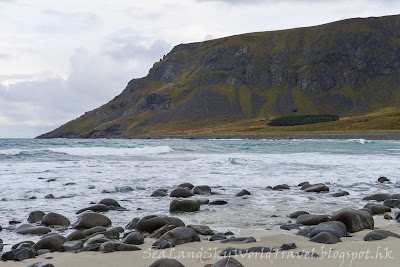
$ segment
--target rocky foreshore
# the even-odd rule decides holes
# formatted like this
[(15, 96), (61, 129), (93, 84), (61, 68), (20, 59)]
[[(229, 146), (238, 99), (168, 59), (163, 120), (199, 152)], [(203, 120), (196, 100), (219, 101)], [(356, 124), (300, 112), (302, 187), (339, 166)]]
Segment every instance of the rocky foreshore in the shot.
[[(200, 212), (209, 205), (220, 205), (223, 213), (223, 208), (230, 200), (215, 200), (210, 202), (207, 196), (215, 194), (210, 186), (182, 183), (169, 193), (167, 189), (156, 188), (151, 196), (157, 198), (170, 198), (169, 216), (155, 214), (133, 218), (127, 226), (113, 225), (113, 220), (105, 214), (110, 210), (128, 212), (117, 200), (106, 198), (90, 206), (82, 207), (75, 212), (80, 215), (75, 222), (56, 212), (31, 211), (24, 220), (9, 222), (17, 228), (5, 227), (4, 231), (12, 231), (17, 235), (26, 236), (26, 240), (15, 244), (8, 244), (7, 240), (0, 240), (2, 266), (147, 266), (156, 267), (205, 266), (210, 267), (227, 266), (264, 266), (268, 265), (285, 266), (293, 265), (300, 266), (312, 265), (337, 266), (344, 263), (348, 266), (375, 266), (380, 263), (384, 266), (398, 266), (400, 239), (400, 194), (375, 194), (364, 198), (368, 203), (358, 209), (348, 208), (333, 210), (324, 214), (314, 214), (308, 210), (300, 210), (287, 215), (287, 223), (280, 226), (281, 231), (255, 230), (241, 230), (237, 232), (218, 232), (205, 225), (187, 224), (179, 218), (180, 214), (190, 212)], [(350, 194), (344, 190), (331, 194), (328, 185), (304, 182), (297, 185), (281, 184), (264, 189), (284, 191), (296, 187), (311, 195), (330, 194), (334, 198), (342, 197)], [(236, 193), (236, 198), (246, 198), (253, 197), (249, 190), (244, 189)], [(377, 182), (393, 186), (386, 177), (380, 177)], [(243, 207), (243, 220), (252, 215), (247, 213)], [(40, 236), (39, 241), (34, 242), (29, 239), (33, 236)]]

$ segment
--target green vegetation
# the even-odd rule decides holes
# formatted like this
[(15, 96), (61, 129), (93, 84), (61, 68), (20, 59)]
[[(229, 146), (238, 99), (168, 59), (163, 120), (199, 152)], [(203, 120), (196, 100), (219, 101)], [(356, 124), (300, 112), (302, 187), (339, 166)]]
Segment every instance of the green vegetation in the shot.
[(339, 120), (339, 117), (336, 115), (332, 115), (326, 114), (324, 115), (308, 115), (294, 116), (290, 116), (282, 117), (271, 120), (268, 124), (268, 125), (273, 126), (290, 126), (301, 125), (314, 124), (333, 121)]

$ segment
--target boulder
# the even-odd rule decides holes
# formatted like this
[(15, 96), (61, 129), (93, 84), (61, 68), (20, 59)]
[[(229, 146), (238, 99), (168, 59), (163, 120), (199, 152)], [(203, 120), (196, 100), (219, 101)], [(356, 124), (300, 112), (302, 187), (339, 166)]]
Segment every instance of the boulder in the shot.
[(113, 227), (109, 228), (104, 232), (101, 233), (107, 237), (107, 238), (114, 239), (118, 239), (120, 238), (120, 234), (124, 232), (124, 230), (123, 228), (118, 226), (119, 227)]
[(139, 221), (136, 226), (136, 229), (140, 231), (145, 232), (151, 233), (165, 225), (174, 225), (178, 227), (185, 226), (185, 225), (180, 219), (172, 217), (165, 216), (149, 215), (148, 215), (139, 220)]
[(70, 220), (64, 216), (60, 214), (51, 212), (49, 213), (47, 213), (42, 219), (42, 224), (50, 226), (57, 225), (66, 226), (70, 225)]
[(186, 199), (175, 199), (177, 200), (173, 200), (170, 204), (170, 208), (169, 211), (172, 212), (192, 212), (200, 210), (200, 203), (198, 200)]
[(134, 232), (130, 233), (121, 241), (126, 244), (136, 245), (140, 245), (144, 243), (144, 238), (142, 234), (138, 232)]
[(297, 247), (295, 243), (286, 243), (282, 245), (279, 250), (282, 251), (290, 250), (298, 248)]
[(217, 241), (227, 239), (226, 235), (222, 233), (217, 233), (213, 235), (212, 235), (209, 240), (210, 241)]
[(400, 199), (387, 199), (389, 200), (384, 200), (383, 205), (384, 206), (391, 208), (395, 208), (400, 205)]
[(372, 203), (367, 203), (364, 207), (364, 209), (366, 209), (370, 210), (373, 214), (373, 215), (378, 214), (384, 214), (386, 212), (390, 212), (391, 210), (390, 208), (383, 205)]
[(308, 225), (317, 225), (322, 222), (326, 222), (330, 220), (330, 217), (327, 215), (318, 215), (304, 214), (302, 215), (301, 215), (296, 218), (296, 222), (297, 224)]
[(72, 232), (66, 237), (68, 241), (72, 241), (85, 239), (86, 238), (85, 234), (81, 231), (79, 230), (75, 230), (77, 231)]
[(41, 262), (37, 262), (30, 265), (25, 266), (27, 267), (54, 267), (54, 265), (53, 264), (40, 261)]
[(94, 244), (101, 244), (109, 241), (111, 241), (102, 234), (94, 234), (86, 240), (85, 245), (86, 246)]
[[(16, 244), (15, 244), (10, 248), (13, 249), (11, 250), (16, 249), (20, 246), (18, 245), (25, 244), (30, 244), (32, 246), (36, 243), (32, 241), (23, 241), (21, 242), (20, 242)], [(0, 238), (0, 243), (3, 243), (1, 239)]]
[(37, 242), (34, 246), (35, 250), (45, 249), (49, 249), (51, 251), (60, 251), (63, 245), (67, 240), (66, 238), (59, 234), (55, 234), (45, 237)]
[(116, 242), (113, 242), (109, 241), (102, 244), (101, 245), (99, 249), (100, 252), (107, 253), (118, 251), (132, 251), (141, 250), (139, 247), (132, 245)]
[(187, 198), (193, 196), (193, 193), (187, 189), (185, 188), (177, 188), (173, 190), (172, 190), (170, 194), (170, 197), (185, 198)]
[(348, 193), (350, 192), (339, 190), (341, 191), (339, 191), (335, 193), (331, 195), (334, 197), (342, 197), (350, 194)]
[(319, 224), (310, 232), (309, 237), (311, 238), (316, 235), (322, 232), (328, 232), (334, 235), (339, 238), (347, 236), (347, 229), (345, 224), (339, 221), (330, 221), (328, 222), (323, 222)]
[(47, 227), (41, 226), (37, 226), (30, 224), (23, 224), (19, 226), (18, 226), (15, 231), (17, 234), (21, 234), (26, 235), (26, 234), (39, 235), (43, 235), (48, 233), (51, 232), (51, 229)]
[(230, 257), (226, 257), (219, 260), (210, 267), (245, 267), (239, 261), (234, 258)]
[(238, 193), (237, 192), (236, 196), (239, 197), (247, 195), (251, 195), (251, 194), (248, 190), (244, 189), (242, 190)]
[(95, 226), (97, 227), (93, 227), (87, 230), (86, 230), (83, 232), (85, 236), (90, 236), (96, 233), (101, 233), (106, 231), (107, 229), (106, 227), (100, 226)]
[(318, 243), (329, 244), (335, 244), (342, 241), (338, 238), (338, 237), (329, 232), (321, 232), (311, 238), (310, 241)]
[(193, 189), (194, 185), (190, 183), (183, 183), (177, 186), (179, 187)]
[(309, 233), (310, 234), (313, 229), (314, 231), (314, 227), (307, 227), (309, 228), (305, 228), (300, 230), (295, 234), (297, 235), (307, 237), (309, 237)]
[(16, 261), (21, 261), (32, 258), (35, 258), (35, 251), (33, 247), (32, 246), (28, 247), (27, 246), (15, 249), (14, 249), (8, 252), (5, 252), (2, 256), (2, 260), (5, 261), (11, 260)]
[(89, 211), (85, 211), (87, 212), (82, 213), (75, 224), (73, 226), (74, 228), (79, 229), (89, 229), (96, 226), (100, 226), (107, 227), (111, 225), (112, 224), (111, 220), (107, 217), (101, 214), (99, 214), (95, 212)]
[(226, 239), (219, 241), (222, 243), (235, 243), (240, 244), (256, 242), (256, 239), (253, 237), (240, 237), (236, 238), (232, 238)]
[(186, 226), (193, 229), (197, 232), (196, 233), (203, 235), (213, 235), (215, 234), (214, 231), (211, 230), (210, 227), (209, 227), (205, 225), (188, 225)]
[(400, 238), (400, 235), (397, 234), (389, 231), (383, 230), (375, 230), (366, 234), (364, 238), (364, 241), (372, 241), (381, 240), (386, 238), (390, 236), (392, 237), (399, 238)]
[(385, 200), (390, 199), (390, 196), (387, 194), (373, 194), (375, 195), (371, 195), (363, 198), (363, 200), (370, 201), (370, 200), (374, 200), (378, 202), (381, 202)]
[(210, 202), (209, 201), (208, 205), (224, 205), (228, 204), (228, 202), (224, 200), (215, 200)]
[(271, 189), (274, 190), (288, 190), (291, 188), (286, 184), (282, 184), (280, 185), (275, 186)]
[(300, 225), (298, 224), (283, 224), (285, 225), (281, 225), (280, 228), (282, 230), (289, 230), (298, 229), (298, 230), (300, 229)]
[(308, 212), (304, 211), (297, 211), (295, 212), (294, 212), (288, 215), (289, 218), (293, 218), (294, 219), (301, 215), (305, 214), (309, 214)]
[(172, 240), (175, 245), (178, 245), (190, 242), (200, 242), (200, 238), (196, 231), (190, 228), (186, 227), (178, 227), (174, 229), (170, 231), (169, 231), (163, 235), (153, 243), (153, 246), (155, 246), (164, 240)]
[(303, 190), (306, 192), (314, 192), (318, 193), (321, 192), (325, 192), (329, 191), (329, 189), (326, 185), (322, 184), (317, 184), (313, 185)]
[(83, 243), (80, 241), (65, 241), (61, 248), (61, 251), (66, 252), (78, 251), (79, 250), (83, 247)]
[(186, 267), (178, 261), (174, 259), (168, 258), (162, 258), (154, 261), (148, 265), (146, 266), (149, 267)]
[(136, 226), (137, 224), (140, 220), (140, 218), (138, 217), (134, 218), (125, 226), (125, 229), (131, 230), (136, 229)]
[(174, 240), (169, 239), (168, 240), (164, 240), (159, 243), (154, 247), (153, 248), (158, 250), (160, 249), (164, 249), (168, 248), (175, 247), (175, 245), (173, 241)]
[(76, 213), (77, 214), (83, 213), (85, 211), (102, 212), (106, 212), (109, 211), (109, 207), (103, 204), (97, 204), (95, 205), (78, 210)]
[(390, 199), (400, 199), (400, 194), (392, 194), (391, 196), (390, 194)]
[(151, 197), (163, 197), (168, 196), (167, 192), (166, 192), (163, 190), (157, 189), (159, 190), (154, 191), (151, 195)]
[[(309, 182), (305, 182), (301, 184), (301, 188), (299, 189), (304, 190), (312, 186)], [(300, 187), (300, 184), (299, 185)]]
[(391, 180), (387, 178), (382, 176), (378, 178), (378, 182), (381, 183), (389, 182)]
[(341, 209), (341, 210), (334, 212), (331, 217), (331, 221), (340, 221), (344, 223), (346, 225), (347, 231), (352, 233), (360, 231), (364, 229), (373, 229), (374, 227), (374, 220), (371, 214), (365, 211), (350, 209)]
[(102, 200), (97, 204), (103, 204), (107, 206), (121, 207), (119, 203), (115, 200), (110, 198), (106, 198)]
[(193, 187), (192, 192), (193, 190), (193, 194), (196, 194), (205, 195), (213, 193), (211, 192), (211, 188), (209, 186), (205, 185), (200, 185), (202, 186), (197, 186)]
[(153, 238), (157, 239), (167, 232), (177, 227), (178, 226), (172, 225), (165, 225), (160, 228), (156, 230), (147, 237), (152, 238)]
[(45, 213), (41, 211), (32, 211), (29, 215), (27, 220), (29, 223), (33, 223), (41, 221), (42, 219), (45, 215)]

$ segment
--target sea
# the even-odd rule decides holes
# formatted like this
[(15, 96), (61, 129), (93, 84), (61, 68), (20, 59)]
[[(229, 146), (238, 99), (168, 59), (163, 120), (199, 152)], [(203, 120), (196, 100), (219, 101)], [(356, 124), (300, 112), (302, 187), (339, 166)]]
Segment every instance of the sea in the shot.
[[(344, 207), (361, 208), (367, 203), (361, 198), (376, 193), (400, 193), (400, 141), (370, 141), (361, 139), (347, 140), (246, 140), (218, 139), (202, 140), (180, 139), (103, 140), (55, 139), (0, 139), (0, 224), (3, 229), (0, 236), (4, 243), (12, 244), (24, 240), (38, 241), (39, 237), (17, 235), (13, 231), (18, 225), (11, 221), (26, 223), (30, 212), (36, 210), (59, 213), (69, 218), (72, 223), (77, 219), (76, 211), (96, 203), (105, 198), (114, 198), (128, 211), (110, 211), (106, 213), (115, 226), (126, 226), (133, 218), (153, 214), (172, 215), (180, 218), (187, 224), (205, 224), (218, 231), (245, 229), (277, 229), (290, 220), (287, 215), (300, 209), (315, 214), (329, 214)], [(200, 211), (191, 213), (169, 214), (169, 207), (172, 197), (150, 197), (153, 191), (163, 188), (170, 192), (180, 184), (186, 182), (199, 185), (210, 185), (214, 194), (200, 197), (215, 200), (226, 200), (228, 204), (220, 206), (202, 205)], [(312, 183), (325, 183), (330, 189), (329, 193), (307, 193), (301, 190), (298, 184), (305, 181)], [(290, 190), (276, 191), (265, 188), (285, 183), (290, 186)], [(343, 189), (349, 192), (348, 196), (334, 198), (331, 194)], [(249, 190), (251, 195), (243, 197), (234, 196), (243, 189)], [(391, 182), (383, 184), (376, 182), (381, 175), (389, 178)], [(45, 198), (52, 193), (53, 199)], [(66, 234), (73, 229), (66, 229)]]

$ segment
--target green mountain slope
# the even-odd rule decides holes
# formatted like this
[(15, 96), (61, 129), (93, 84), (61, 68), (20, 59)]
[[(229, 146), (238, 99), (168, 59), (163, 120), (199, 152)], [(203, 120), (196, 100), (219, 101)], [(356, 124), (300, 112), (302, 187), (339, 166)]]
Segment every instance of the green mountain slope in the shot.
[(396, 111), (400, 106), (400, 15), (375, 18), (351, 19), (313, 27), (267, 32), (250, 33), (197, 43), (177, 45), (161, 62), (156, 62), (145, 78), (131, 80), (124, 91), (108, 103), (64, 125), (53, 131), (40, 136), (40, 138), (123, 138), (138, 135), (160, 133), (160, 129), (169, 129), (175, 133), (174, 129), (194, 130), (200, 127), (212, 127), (240, 122), (262, 121), (281, 116), (312, 114), (334, 114), (340, 117), (361, 116), (392, 106)]

